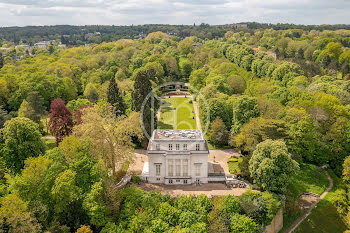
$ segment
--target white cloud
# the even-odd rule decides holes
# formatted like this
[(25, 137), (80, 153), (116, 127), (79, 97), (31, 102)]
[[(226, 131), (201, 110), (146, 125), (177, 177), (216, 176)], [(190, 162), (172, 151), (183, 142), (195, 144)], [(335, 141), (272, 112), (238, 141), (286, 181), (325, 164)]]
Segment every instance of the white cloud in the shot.
[(142, 24), (156, 23), (167, 24), (194, 24), (192, 23), (226, 24), (235, 22), (252, 21), (277, 23), (320, 24), (350, 23), (350, 1), (345, 0), (262, 0), (153, 0), (0, 0), (0, 26), (48, 25), (65, 24), (81, 25), (96, 24), (110, 24), (119, 25)]

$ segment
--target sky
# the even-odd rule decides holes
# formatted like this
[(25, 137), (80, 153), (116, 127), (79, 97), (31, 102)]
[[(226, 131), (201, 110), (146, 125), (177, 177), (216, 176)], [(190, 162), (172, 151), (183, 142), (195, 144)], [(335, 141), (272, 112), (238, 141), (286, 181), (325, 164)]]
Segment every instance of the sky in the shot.
[(54, 25), (70, 24), (71, 25), (120, 25), (163, 24), (194, 24), (207, 23), (213, 25), (228, 24), (242, 22), (281, 23), (308, 24), (350, 24), (350, 0), (0, 0), (0, 26)]

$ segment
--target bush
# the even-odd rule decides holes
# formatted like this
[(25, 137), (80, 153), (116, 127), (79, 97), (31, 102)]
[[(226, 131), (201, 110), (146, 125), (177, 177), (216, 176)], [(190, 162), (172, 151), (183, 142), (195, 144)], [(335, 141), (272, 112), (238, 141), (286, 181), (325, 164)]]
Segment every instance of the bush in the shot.
[(230, 225), (231, 231), (229, 232), (234, 233), (253, 233), (257, 232), (257, 225), (252, 219), (247, 216), (242, 215), (238, 214), (234, 214), (231, 218)]
[(134, 183), (138, 184), (142, 181), (141, 180), (140, 176), (139, 176), (134, 173), (132, 174), (131, 175), (131, 181)]
[(238, 162), (238, 158), (236, 157), (232, 157), (228, 159), (228, 162)]

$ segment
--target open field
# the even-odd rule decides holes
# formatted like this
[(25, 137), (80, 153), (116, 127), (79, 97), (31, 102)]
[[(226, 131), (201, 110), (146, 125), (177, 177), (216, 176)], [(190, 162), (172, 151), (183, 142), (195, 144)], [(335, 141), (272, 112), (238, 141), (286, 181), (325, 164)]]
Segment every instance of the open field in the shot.
[(191, 98), (179, 97), (173, 97), (171, 98), (165, 98), (162, 104), (160, 118), (158, 122), (159, 129), (196, 129), (196, 119), (193, 106), (190, 102)]

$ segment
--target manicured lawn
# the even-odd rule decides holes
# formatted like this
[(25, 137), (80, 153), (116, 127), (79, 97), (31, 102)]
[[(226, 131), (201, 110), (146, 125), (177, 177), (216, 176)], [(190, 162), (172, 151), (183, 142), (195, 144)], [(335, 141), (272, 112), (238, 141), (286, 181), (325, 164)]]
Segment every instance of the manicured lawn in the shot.
[(196, 122), (193, 104), (189, 103), (191, 99), (190, 97), (186, 98), (182, 97), (173, 97), (171, 98), (166, 98), (163, 103), (161, 110), (160, 120), (158, 123), (159, 129), (196, 129)]
[(237, 158), (233, 157), (235, 158), (229, 158), (227, 164), (228, 162), (229, 172), (232, 174), (234, 174), (238, 172), (239, 174), (240, 170), (238, 165), (243, 161), (243, 158), (241, 157)]
[(308, 218), (304, 220), (294, 232), (299, 233), (318, 233), (322, 232), (327, 233), (333, 233), (344, 232), (347, 228), (342, 219), (339, 215), (335, 206), (331, 202), (332, 197), (340, 182), (339, 178), (335, 176), (333, 172), (329, 170), (329, 172), (333, 179), (334, 183), (333, 189), (328, 194), (324, 199), (319, 202)]
[[(290, 200), (290, 201), (294, 203), (299, 195), (304, 192), (311, 192), (320, 195), (325, 191), (329, 184), (327, 177), (324, 173), (322, 169), (318, 168), (316, 165), (308, 164), (299, 164), (300, 169), (296, 175), (290, 181), (286, 195)], [(294, 214), (289, 213), (288, 215), (284, 214), (284, 228), (279, 232), (283, 232), (301, 215), (301, 211), (296, 211), (292, 213)]]

